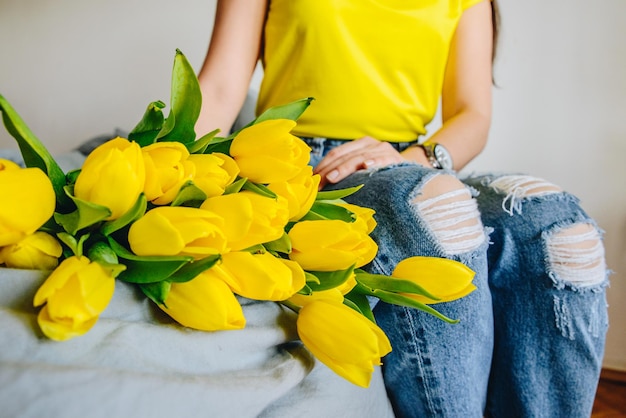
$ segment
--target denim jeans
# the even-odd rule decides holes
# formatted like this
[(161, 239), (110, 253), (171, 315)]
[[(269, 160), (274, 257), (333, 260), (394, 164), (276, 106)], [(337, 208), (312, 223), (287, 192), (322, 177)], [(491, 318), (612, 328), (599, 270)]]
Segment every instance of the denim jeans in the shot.
[[(330, 188), (341, 188), (364, 184), (363, 188), (345, 200), (373, 208), (378, 225), (372, 234), (379, 246), (378, 256), (366, 267), (370, 272), (389, 274), (400, 260), (415, 255), (447, 257), (464, 263), (475, 271), (475, 291), (462, 299), (432, 306), (444, 314), (461, 322), (449, 324), (421, 311), (379, 302), (374, 311), (377, 322), (391, 340), (393, 351), (383, 359), (383, 373), (388, 394), (397, 417), (590, 417), (599, 375), (608, 324), (605, 291), (608, 282), (601, 233), (593, 221), (580, 207), (575, 197), (540, 179), (521, 175), (481, 175), (455, 181), (463, 189), (447, 188), (441, 196), (424, 198), (429, 183), (439, 176), (457, 176), (452, 172), (442, 172), (410, 162), (380, 168), (358, 171)], [(316, 165), (328, 151), (344, 141), (319, 138), (304, 138), (312, 149), (311, 165)], [(395, 144), (400, 152), (407, 144)]]

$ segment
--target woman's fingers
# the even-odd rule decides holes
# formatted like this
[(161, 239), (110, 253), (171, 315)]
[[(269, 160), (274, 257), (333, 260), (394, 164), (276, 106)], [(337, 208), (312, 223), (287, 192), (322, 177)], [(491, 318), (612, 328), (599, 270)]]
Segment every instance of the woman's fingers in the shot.
[(329, 183), (336, 183), (358, 170), (368, 168), (384, 166), (400, 162), (405, 160), (395, 148), (390, 143), (379, 141), (370, 137), (365, 137), (360, 139), (352, 141), (337, 147), (330, 151), (315, 169), (315, 172), (321, 176), (320, 188)]

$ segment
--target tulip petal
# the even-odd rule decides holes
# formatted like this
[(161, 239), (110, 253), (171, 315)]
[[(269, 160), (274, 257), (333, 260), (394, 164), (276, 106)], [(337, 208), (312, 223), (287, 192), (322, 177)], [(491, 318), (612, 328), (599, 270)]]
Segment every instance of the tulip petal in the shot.
[(297, 325), (298, 333), (305, 346), (322, 362), (338, 374), (355, 384), (365, 387), (369, 385), (374, 365), (380, 365), (382, 356), (389, 352), (391, 348), (388, 340), (384, 333), (371, 321), (347, 306), (330, 302), (326, 300), (316, 300), (303, 306), (298, 314)]
[(212, 270), (208, 270), (192, 280), (184, 283), (172, 283), (165, 305), (160, 305), (161, 309), (182, 325), (195, 329), (209, 331), (236, 329), (242, 329), (245, 325), (245, 320), (241, 306), (227, 285), (221, 280), (207, 273)]
[(0, 246), (12, 244), (33, 233), (45, 223), (52, 215), (54, 211), (56, 198), (50, 180), (39, 168), (25, 168), (23, 169), (13, 169), (0, 171), (0, 195), (5, 196), (10, 196), (10, 199), (3, 199), (0, 209)]
[[(414, 281), (434, 295), (440, 298), (439, 302), (452, 300), (453, 295), (466, 295), (471, 292), (474, 288), (471, 283), (475, 274), (470, 268), (459, 262), (443, 258), (431, 257), (410, 257), (398, 263), (392, 274), (395, 277)], [(419, 301), (424, 298), (418, 298)], [(432, 300), (426, 299), (432, 303)]]
[(89, 331), (95, 324), (98, 318), (92, 318), (84, 322), (76, 322), (69, 318), (63, 319), (52, 319), (49, 314), (47, 305), (40, 310), (37, 320), (42, 332), (49, 338), (58, 341), (63, 341), (83, 335)]

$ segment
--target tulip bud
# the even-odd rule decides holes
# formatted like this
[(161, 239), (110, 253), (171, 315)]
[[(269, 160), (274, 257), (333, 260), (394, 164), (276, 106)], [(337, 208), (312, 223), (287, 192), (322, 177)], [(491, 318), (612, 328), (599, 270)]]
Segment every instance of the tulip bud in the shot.
[(62, 254), (62, 248), (60, 243), (52, 236), (44, 232), (39, 231), (29, 235), (17, 243), (4, 247), (0, 249), (0, 265), (3, 261), (8, 268), (47, 270), (53, 270), (58, 264), (58, 259)]
[(195, 167), (188, 161), (189, 153), (186, 147), (182, 144), (178, 142), (157, 142), (142, 148), (142, 152), (144, 161), (146, 174), (144, 190), (146, 199), (158, 205), (165, 205), (172, 202), (185, 182), (191, 179)]
[(142, 217), (132, 224), (129, 230), (128, 239), (131, 250), (137, 255), (143, 256), (158, 255), (162, 256), (183, 255), (188, 255), (198, 259), (211, 255), (227, 252), (227, 242), (223, 231), (224, 221), (221, 217), (211, 212), (201, 209), (189, 207), (182, 207), (160, 206), (149, 211)]
[(352, 266), (360, 267), (370, 262), (376, 255), (378, 248), (376, 244), (359, 225), (338, 220), (317, 220), (313, 221), (302, 221), (295, 224), (288, 234), (292, 244), (292, 251), (288, 257), (299, 263), (305, 270), (324, 271), (344, 270)]
[(16, 243), (35, 232), (53, 215), (55, 208), (55, 193), (49, 178), (38, 168), (21, 168), (10, 161), (0, 159), (0, 196), (2, 196), (2, 204), (0, 204), (0, 247)]
[(222, 255), (222, 263), (207, 271), (207, 274), (216, 275), (229, 285), (233, 292), (244, 297), (257, 300), (281, 301), (291, 297), (305, 285), (305, 275), (303, 270), (294, 262), (275, 257), (269, 253), (255, 254), (244, 252), (231, 252)]
[(74, 187), (74, 195), (80, 199), (104, 206), (110, 209), (112, 213), (108, 220), (117, 219), (129, 210), (136, 202), (144, 188), (145, 180), (145, 171), (143, 158), (140, 146), (134, 142), (118, 137), (103, 144), (96, 148), (86, 159), (79, 174)]
[(249, 179), (254, 182), (265, 184), (289, 180), (295, 176), (308, 164), (310, 157), (310, 149), (306, 143), (299, 138), (289, 133), (296, 123), (286, 119), (275, 119), (264, 121), (250, 126), (244, 129), (233, 139), (230, 149), (230, 154), (237, 163), (240, 169), (240, 175)]
[(399, 262), (392, 273), (392, 277), (411, 281), (421, 286), (440, 300), (434, 300), (422, 295), (403, 293), (404, 297), (405, 296), (426, 304), (433, 304), (455, 300), (464, 297), (477, 288), (472, 282), (475, 273), (468, 267), (462, 263), (444, 258), (416, 256), (405, 259)]
[(74, 256), (64, 260), (50, 275), (34, 295), (34, 306), (39, 306), (45, 303), (38, 316), (38, 322), (44, 334), (52, 339), (60, 341), (83, 335), (95, 324), (101, 312), (106, 308), (114, 293), (115, 280), (111, 270), (95, 262), (91, 262), (88, 258)]
[(223, 194), (226, 187), (233, 182), (239, 173), (239, 169), (234, 160), (225, 154), (213, 153), (215, 154), (193, 154), (189, 156), (189, 162), (193, 163), (195, 167), (195, 171), (192, 179), (195, 185), (205, 193), (209, 197), (219, 196)]
[(286, 200), (282, 198), (274, 199), (262, 196), (253, 192), (244, 191), (237, 193), (209, 198), (202, 204), (201, 209), (215, 213), (225, 220), (225, 231), (231, 251), (237, 251), (259, 244), (279, 239), (284, 233), (284, 229), (288, 221), (289, 214)]
[(286, 181), (273, 183), (269, 184), (268, 188), (278, 195), (284, 197), (288, 202), (290, 221), (296, 221), (303, 217), (310, 209), (315, 201), (317, 195), (320, 179), (320, 175), (313, 175), (311, 166), (306, 166), (303, 170), (294, 177)]
[(362, 387), (368, 387), (375, 366), (381, 364), (381, 358), (391, 351), (391, 346), (389, 340), (381, 329), (371, 321), (347, 306), (325, 300), (316, 300), (303, 306), (300, 310), (297, 320), (297, 330), (302, 341), (315, 357), (339, 375), (351, 382)]
[(376, 213), (373, 209), (352, 204), (341, 202), (342, 203), (337, 203), (337, 205), (345, 208), (352, 212), (356, 217), (355, 226), (360, 226), (368, 235), (374, 230), (377, 225), (377, 223), (374, 217), (375, 213)]
[(242, 329), (245, 325), (245, 320), (241, 306), (227, 284), (210, 273), (212, 268), (200, 274), (190, 281), (181, 283), (172, 283), (165, 304), (159, 306), (162, 310), (182, 325), (195, 329), (207, 331)]

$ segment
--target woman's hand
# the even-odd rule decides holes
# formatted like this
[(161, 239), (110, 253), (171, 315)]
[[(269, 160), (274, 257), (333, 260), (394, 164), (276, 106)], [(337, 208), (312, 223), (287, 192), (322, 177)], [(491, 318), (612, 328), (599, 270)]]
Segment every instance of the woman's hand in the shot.
[(321, 176), (320, 189), (329, 183), (337, 183), (349, 175), (361, 169), (365, 169), (375, 167), (381, 167), (409, 160), (417, 161), (423, 163), (427, 161), (424, 156), (423, 162), (415, 158), (405, 156), (396, 150), (390, 143), (381, 141), (371, 137), (367, 136), (356, 140), (347, 142), (331, 150), (326, 156), (317, 166), (313, 171)]

